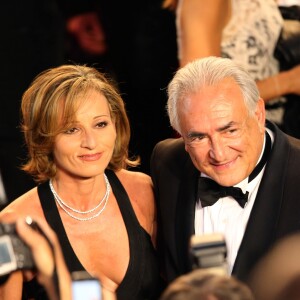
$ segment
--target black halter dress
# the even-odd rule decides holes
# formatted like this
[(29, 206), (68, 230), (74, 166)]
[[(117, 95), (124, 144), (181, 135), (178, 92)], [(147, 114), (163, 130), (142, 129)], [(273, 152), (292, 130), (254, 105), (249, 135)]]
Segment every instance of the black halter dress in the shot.
[[(116, 198), (126, 227), (129, 240), (130, 256), (129, 265), (123, 280), (116, 291), (118, 300), (151, 299), (158, 299), (163, 287), (162, 281), (159, 272), (158, 262), (155, 250), (152, 243), (150, 235), (141, 227), (135, 214), (127, 194), (124, 188), (114, 172), (110, 170), (106, 170), (106, 174), (109, 180), (113, 192)], [(70, 272), (76, 271), (85, 270), (73, 250), (68, 238), (62, 222), (52, 193), (49, 186), (49, 181), (38, 186), (38, 192), (39, 196), (46, 220), (56, 233), (60, 242), (66, 262), (68, 268)]]

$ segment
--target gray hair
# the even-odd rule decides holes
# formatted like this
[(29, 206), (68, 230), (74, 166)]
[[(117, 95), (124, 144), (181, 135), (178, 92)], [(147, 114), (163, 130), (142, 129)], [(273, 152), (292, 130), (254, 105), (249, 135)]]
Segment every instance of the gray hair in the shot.
[(181, 133), (178, 112), (178, 103), (186, 97), (191, 94), (198, 92), (201, 88), (214, 85), (226, 78), (233, 78), (234, 80), (240, 88), (247, 108), (248, 108), (249, 114), (254, 114), (257, 102), (260, 96), (257, 86), (249, 73), (240, 66), (232, 61), (231, 59), (212, 56), (192, 61), (182, 68), (178, 70), (168, 86), (168, 101), (166, 106), (171, 126), (178, 132)]

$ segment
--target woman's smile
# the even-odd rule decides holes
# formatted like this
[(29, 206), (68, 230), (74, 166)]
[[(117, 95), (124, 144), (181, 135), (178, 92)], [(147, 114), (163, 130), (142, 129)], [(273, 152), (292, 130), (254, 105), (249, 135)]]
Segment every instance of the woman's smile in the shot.
[(88, 154), (80, 155), (79, 158), (84, 161), (96, 161), (100, 159), (102, 155), (101, 153), (96, 153), (94, 154)]

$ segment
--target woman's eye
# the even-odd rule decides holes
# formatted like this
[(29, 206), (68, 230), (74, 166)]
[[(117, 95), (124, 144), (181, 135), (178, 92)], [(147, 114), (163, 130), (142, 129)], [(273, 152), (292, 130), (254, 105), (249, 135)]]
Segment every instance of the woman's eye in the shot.
[(108, 123), (105, 121), (101, 122), (99, 122), (95, 125), (97, 126), (95, 127), (102, 128), (106, 127)]
[(78, 129), (76, 128), (71, 128), (67, 130), (64, 132), (67, 134), (72, 134), (78, 131)]

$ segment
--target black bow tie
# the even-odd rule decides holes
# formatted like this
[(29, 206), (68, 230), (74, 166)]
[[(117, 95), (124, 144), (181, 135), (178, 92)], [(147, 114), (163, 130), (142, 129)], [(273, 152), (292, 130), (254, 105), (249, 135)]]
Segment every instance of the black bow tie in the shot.
[(208, 178), (204, 177), (199, 177), (198, 186), (198, 197), (200, 197), (202, 207), (209, 206), (210, 206), (217, 202), (219, 198), (225, 197), (227, 196), (231, 196), (238, 202), (240, 206), (244, 208), (245, 205), (248, 199), (248, 191), (244, 194), (240, 188), (236, 187), (230, 187), (220, 186), (219, 184), (212, 180)]
[[(228, 196), (232, 196), (238, 203), (243, 209), (248, 199), (249, 192), (243, 193), (241, 189), (237, 187), (229, 187), (221, 186), (217, 183), (209, 178), (203, 177), (199, 177), (198, 184), (198, 199), (200, 198), (201, 203), (202, 207), (210, 206), (217, 202), (219, 198)], [(254, 179), (260, 172), (266, 163), (272, 146), (271, 139), (268, 133), (266, 131), (266, 140), (264, 152), (260, 161), (249, 176), (248, 182)]]

